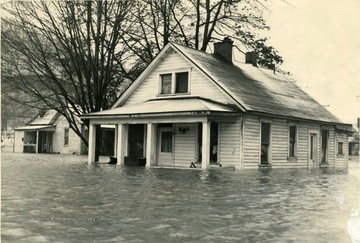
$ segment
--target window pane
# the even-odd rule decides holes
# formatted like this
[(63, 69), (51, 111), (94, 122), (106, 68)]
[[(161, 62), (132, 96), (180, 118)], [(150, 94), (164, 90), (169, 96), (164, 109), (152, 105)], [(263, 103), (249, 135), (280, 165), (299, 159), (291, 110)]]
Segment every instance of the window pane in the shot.
[(166, 75), (161, 75), (161, 94), (169, 94), (171, 93), (171, 89), (172, 75), (170, 74), (164, 74)]
[(170, 131), (168, 132), (162, 132), (161, 135), (161, 152), (172, 152), (172, 132)]
[(69, 143), (69, 129), (65, 129), (64, 132), (64, 145), (68, 145)]
[(269, 155), (270, 137), (270, 123), (261, 123), (261, 164), (267, 164), (269, 161)]
[(188, 92), (188, 72), (185, 72), (181, 73), (177, 73), (176, 76), (176, 88), (175, 93), (184, 93)]
[(343, 144), (344, 143), (340, 142), (338, 144), (338, 154), (341, 155), (343, 154)]
[(270, 123), (261, 123), (261, 143), (264, 144), (269, 144), (270, 140)]
[(290, 142), (294, 143), (296, 139), (296, 127), (294, 126), (290, 126)]
[(295, 156), (296, 140), (296, 126), (290, 126), (289, 129), (289, 157), (293, 157)]

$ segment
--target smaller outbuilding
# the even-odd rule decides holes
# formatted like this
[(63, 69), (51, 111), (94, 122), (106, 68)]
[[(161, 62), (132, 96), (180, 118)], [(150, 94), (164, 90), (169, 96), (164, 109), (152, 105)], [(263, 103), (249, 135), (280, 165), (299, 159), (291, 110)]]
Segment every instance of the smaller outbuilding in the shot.
[[(14, 152), (33, 153), (50, 153), (73, 154), (87, 154), (87, 148), (78, 135), (71, 129), (69, 124), (65, 117), (55, 110), (41, 111), (24, 126), (15, 129), (14, 148)], [(114, 150), (113, 146), (114, 142), (114, 128), (110, 126), (103, 127), (101, 136), (102, 144), (99, 152), (103, 155), (114, 155)], [(88, 129), (78, 118), (78, 125), (86, 138), (88, 138)]]

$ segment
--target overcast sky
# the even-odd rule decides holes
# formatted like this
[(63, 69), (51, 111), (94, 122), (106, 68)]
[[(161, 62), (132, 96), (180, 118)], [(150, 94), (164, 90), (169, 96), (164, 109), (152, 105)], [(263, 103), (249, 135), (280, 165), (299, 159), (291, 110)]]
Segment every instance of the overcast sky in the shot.
[(360, 117), (360, 0), (285, 0), (272, 0), (271, 12), (268, 12), (266, 18), (271, 28), (270, 33), (271, 38), (269, 42), (278, 50), (285, 60), (282, 68), (291, 72), (298, 85), (343, 121), (350, 123), (356, 123), (356, 117)]

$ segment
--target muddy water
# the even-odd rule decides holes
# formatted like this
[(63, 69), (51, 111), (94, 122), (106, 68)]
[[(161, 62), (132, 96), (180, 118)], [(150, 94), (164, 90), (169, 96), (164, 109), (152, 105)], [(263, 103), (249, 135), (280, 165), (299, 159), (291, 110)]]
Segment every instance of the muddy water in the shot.
[(2, 155), (2, 223), (1, 227), (2, 242), (352, 242), (346, 229), (351, 209), (359, 210), (360, 202), (360, 179), (357, 164), (346, 172), (336, 172), (331, 170), (311, 171), (304, 170), (236, 171), (216, 171), (149, 169), (102, 164), (98, 165), (85, 165), (86, 157), (80, 156), (17, 154), (6, 153)]

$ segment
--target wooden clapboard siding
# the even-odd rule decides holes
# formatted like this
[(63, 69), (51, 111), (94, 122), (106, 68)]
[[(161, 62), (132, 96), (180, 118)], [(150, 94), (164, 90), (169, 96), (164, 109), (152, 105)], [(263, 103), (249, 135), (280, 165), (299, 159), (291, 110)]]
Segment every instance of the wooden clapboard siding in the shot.
[(330, 166), (335, 166), (335, 130), (334, 128), (330, 128), (329, 130), (328, 147), (328, 162)]
[(230, 99), (223, 94), (218, 87), (216, 87), (214, 83), (207, 77), (202, 73), (196, 69), (192, 69), (191, 75), (191, 79), (190, 83), (191, 87), (191, 95), (194, 96), (198, 96), (210, 99), (215, 100), (218, 102), (227, 103), (231, 103)]
[(132, 105), (140, 103), (150, 99), (154, 99), (158, 96), (160, 80), (160, 74), (181, 71), (190, 71), (190, 96), (199, 96), (215, 100), (219, 102), (229, 103), (229, 98), (225, 96), (215, 84), (210, 80), (196, 68), (194, 67), (177, 53), (173, 52), (167, 55), (164, 59), (145, 79), (134, 92), (126, 101), (123, 105), (124, 106)]
[(298, 135), (297, 136), (297, 153), (296, 155), (298, 164), (302, 164), (306, 167), (307, 166), (309, 153), (308, 151), (309, 149), (309, 130), (315, 130), (319, 131), (319, 128), (314, 129), (314, 127), (312, 127), (306, 124), (299, 124), (297, 128)]
[(289, 162), (287, 161), (288, 155), (288, 137), (289, 131), (287, 122), (283, 120), (274, 120), (271, 124), (271, 130), (272, 134), (271, 135), (271, 163), (273, 167), (277, 164), (283, 164)]
[(307, 167), (308, 166), (297, 162), (287, 162), (285, 163), (278, 163), (272, 164), (272, 168), (276, 169), (279, 168), (302, 168), (306, 169)]
[(234, 166), (240, 169), (240, 142), (241, 128), (240, 119), (236, 119), (236, 122), (232, 123), (219, 123), (220, 128), (219, 133), (219, 155), (218, 162), (225, 166)]
[(244, 169), (251, 168), (258, 168), (259, 163), (260, 159), (260, 121), (258, 117), (252, 116), (245, 116), (244, 119)]
[[(261, 119), (266, 119), (263, 121), (267, 121), (271, 123), (271, 163), (273, 168), (307, 168), (309, 156), (309, 137), (310, 131), (315, 132), (318, 136), (317, 152), (318, 160), (320, 163), (321, 149), (321, 132), (319, 124), (302, 122), (289, 121), (252, 116), (245, 116), (244, 121), (244, 168), (257, 168), (259, 163), (260, 147), (260, 129)], [(293, 124), (297, 126), (297, 152), (295, 158), (288, 158), (289, 134), (289, 124)], [(328, 161), (330, 165), (334, 165), (335, 161), (335, 152), (337, 148), (335, 148), (335, 131), (333, 127), (329, 127)], [(346, 139), (344, 135), (344, 142)], [(344, 151), (345, 149), (345, 143), (344, 144)]]
[[(307, 123), (299, 123), (298, 125), (297, 150), (297, 163), (301, 166), (306, 168), (308, 166), (309, 154), (309, 142), (310, 130), (315, 132), (319, 135), (320, 131), (320, 126), (318, 125)], [(318, 151), (317, 155), (319, 161), (320, 157), (320, 149), (321, 141), (319, 136), (318, 137), (318, 143), (317, 148), (318, 146)]]
[[(335, 167), (343, 168), (348, 166), (348, 162), (349, 158), (348, 155), (349, 153), (348, 148), (348, 137), (346, 134), (342, 133), (335, 133), (336, 138), (335, 141), (335, 151), (336, 155), (335, 162)], [(343, 154), (338, 154), (338, 143), (341, 142), (343, 143)]]
[[(185, 167), (189, 167), (191, 162), (195, 162), (196, 150), (196, 124), (192, 124), (186, 123), (182, 124), (178, 123), (180, 124), (174, 124), (174, 129), (175, 133), (174, 138), (174, 151), (173, 156), (174, 166)], [(186, 133), (179, 133), (178, 129), (180, 128), (178, 127), (184, 127), (189, 128), (189, 131), (186, 131)]]
[[(79, 136), (71, 129), (70, 130), (69, 124), (65, 118), (66, 117), (60, 116), (56, 124), (56, 128), (52, 135), (53, 139), (53, 152), (64, 154), (80, 154), (80, 149), (81, 141)], [(65, 129), (69, 129), (68, 140), (68, 146), (64, 146), (64, 137)]]
[(22, 153), (24, 150), (24, 131), (19, 131), (15, 130), (14, 135), (14, 152), (17, 152)]

